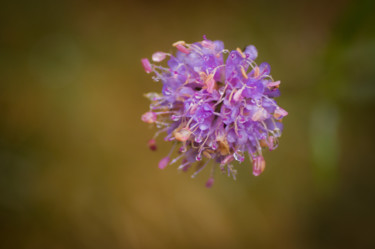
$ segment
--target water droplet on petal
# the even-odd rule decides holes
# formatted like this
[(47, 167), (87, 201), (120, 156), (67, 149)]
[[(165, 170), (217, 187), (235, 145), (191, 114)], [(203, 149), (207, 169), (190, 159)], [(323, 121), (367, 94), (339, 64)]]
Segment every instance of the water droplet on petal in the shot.
[(236, 151), (233, 155), (233, 156), (235, 159), (236, 160), (240, 162), (243, 162), (244, 160), (244, 156), (242, 151)]
[(224, 94), (224, 87), (223, 87), (219, 89), (219, 94), (222, 95)]
[(180, 116), (175, 115), (171, 115), (171, 120), (174, 121), (178, 121), (180, 118)]
[(164, 94), (166, 95), (170, 95), (172, 93), (172, 89), (170, 87), (166, 87), (164, 90)]
[(204, 140), (203, 139), (202, 136), (198, 135), (199, 136), (195, 136), (195, 142), (200, 143)]

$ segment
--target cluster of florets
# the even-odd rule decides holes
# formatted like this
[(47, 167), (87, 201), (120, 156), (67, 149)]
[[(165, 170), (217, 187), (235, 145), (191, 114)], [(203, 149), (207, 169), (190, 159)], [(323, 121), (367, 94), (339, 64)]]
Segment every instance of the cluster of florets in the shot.
[[(278, 106), (274, 98), (280, 95), (279, 89), (280, 81), (274, 81), (270, 74), (270, 67), (268, 63), (262, 63), (258, 66), (254, 61), (258, 55), (255, 47), (251, 45), (242, 50), (238, 48), (232, 51), (226, 50), (222, 41), (210, 41), (205, 36), (203, 41), (190, 44), (180, 40), (172, 45), (178, 50), (175, 56), (169, 53), (157, 52), (152, 55), (152, 61), (160, 62), (168, 57), (167, 67), (153, 64), (147, 59), (140, 60), (147, 73), (154, 73), (153, 80), (163, 84), (162, 93), (149, 93), (144, 95), (151, 100), (150, 110), (142, 115), (142, 121), (155, 125), (159, 129), (149, 143), (150, 149), (156, 150), (155, 138), (161, 133), (166, 133), (165, 141), (173, 141), (172, 151), (159, 162), (159, 168), (162, 169), (181, 160), (179, 170), (186, 171), (195, 164), (193, 178), (211, 162), (211, 175), (206, 184), (207, 188), (212, 186), (214, 180), (213, 176), (216, 167), (235, 179), (237, 171), (233, 165), (233, 161), (244, 162), (246, 151), (252, 163), (254, 176), (261, 174), (265, 168), (265, 161), (262, 155), (262, 147), (268, 147), (270, 151), (276, 149), (283, 126), (281, 120), (288, 113)], [(178, 144), (178, 156), (171, 161), (170, 157)]]

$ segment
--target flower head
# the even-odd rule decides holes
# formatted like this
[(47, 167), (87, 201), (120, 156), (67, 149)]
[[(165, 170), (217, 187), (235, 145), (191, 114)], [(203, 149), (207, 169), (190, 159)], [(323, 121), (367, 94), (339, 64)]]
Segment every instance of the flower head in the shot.
[[(213, 175), (217, 165), (224, 172), (235, 179), (236, 171), (232, 161), (243, 162), (247, 153), (253, 165), (253, 174), (257, 176), (265, 170), (265, 161), (262, 155), (262, 147), (267, 147), (271, 150), (276, 149), (283, 127), (281, 120), (288, 114), (285, 110), (278, 106), (274, 98), (280, 95), (279, 89), (280, 81), (274, 81), (270, 74), (270, 67), (268, 63), (262, 63), (258, 66), (254, 61), (258, 54), (255, 46), (251, 45), (242, 50), (238, 48), (232, 51), (225, 50), (223, 42), (207, 40), (205, 36), (203, 41), (190, 44), (180, 40), (172, 45), (178, 50), (175, 55), (162, 52), (155, 52), (152, 57), (153, 62), (160, 62), (168, 57), (167, 66), (162, 66), (150, 63), (148, 59), (141, 60), (146, 73), (154, 73), (153, 80), (162, 83), (162, 93), (149, 93), (144, 95), (151, 100), (150, 110), (142, 116), (142, 121), (155, 125), (159, 129), (149, 143), (150, 149), (156, 149), (155, 139), (160, 133), (166, 132), (165, 140), (174, 142), (172, 149), (168, 156), (162, 159), (159, 164), (159, 168), (163, 169), (168, 165), (181, 160), (180, 170), (186, 171), (194, 164), (196, 168), (192, 176), (193, 178), (208, 165), (211, 165), (211, 175), (205, 186), (211, 187), (214, 181)], [(169, 159), (174, 150), (176, 145), (180, 145), (179, 154), (173, 161)]]

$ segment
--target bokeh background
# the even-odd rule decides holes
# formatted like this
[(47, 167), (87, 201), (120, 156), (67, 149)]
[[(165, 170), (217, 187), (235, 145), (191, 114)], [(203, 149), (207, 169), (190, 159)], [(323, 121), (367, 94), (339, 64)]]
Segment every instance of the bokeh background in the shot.
[[(299, 248), (375, 248), (375, 170), (374, 166), (375, 88), (375, 1), (368, 0), (262, 1), (104, 1), (1, 1), (0, 9), (0, 248), (31, 249), (116, 248)], [(228, 49), (254, 44), (259, 50), (258, 63), (266, 61), (271, 64), (273, 77), (282, 81), (279, 104), (290, 113), (284, 120), (285, 129), (278, 150), (266, 153), (267, 169), (260, 177), (252, 176), (249, 161), (239, 165), (239, 178), (235, 181), (217, 173), (213, 189), (203, 187), (209, 172), (202, 172), (197, 179), (190, 179), (189, 174), (179, 173), (172, 167), (160, 172), (156, 163), (169, 152), (170, 145), (160, 138), (158, 152), (150, 152), (146, 144), (155, 131), (140, 121), (140, 117), (148, 108), (149, 103), (142, 93), (160, 90), (160, 86), (144, 73), (139, 60), (157, 51), (173, 51), (171, 44), (179, 39), (191, 42), (201, 40), (204, 34), (211, 39), (223, 40)]]

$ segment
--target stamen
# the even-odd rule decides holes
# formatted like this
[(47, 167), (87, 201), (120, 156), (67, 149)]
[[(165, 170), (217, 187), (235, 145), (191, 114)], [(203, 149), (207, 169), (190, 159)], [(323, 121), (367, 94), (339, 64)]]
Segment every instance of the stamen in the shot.
[(254, 69), (254, 78), (257, 78), (260, 74), (260, 70), (258, 66), (257, 65)]
[(242, 51), (240, 48), (238, 48), (236, 49), (239, 54), (240, 54), (242, 58), (246, 58), (246, 56)]
[(228, 100), (230, 101), (228, 102), (231, 102), (233, 95), (237, 90), (235, 89), (233, 89), (230, 95)]
[(206, 163), (197, 170), (191, 175), (191, 178), (195, 178), (206, 166), (210, 161), (209, 159)]
[(189, 165), (190, 163), (191, 162), (186, 162), (182, 164), (178, 167), (178, 170), (184, 170), (185, 172), (185, 167)]
[(174, 164), (176, 162), (182, 157), (185, 155), (183, 154), (182, 154), (178, 156), (172, 160), (169, 164), (170, 165)]
[(248, 79), (248, 77), (246, 73), (245, 69), (241, 64), (240, 69), (241, 67), (241, 72), (242, 76), (246, 79)]

